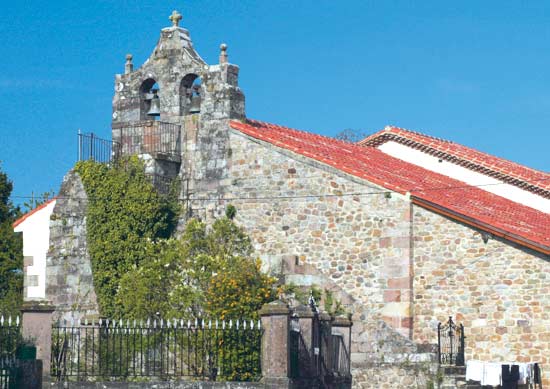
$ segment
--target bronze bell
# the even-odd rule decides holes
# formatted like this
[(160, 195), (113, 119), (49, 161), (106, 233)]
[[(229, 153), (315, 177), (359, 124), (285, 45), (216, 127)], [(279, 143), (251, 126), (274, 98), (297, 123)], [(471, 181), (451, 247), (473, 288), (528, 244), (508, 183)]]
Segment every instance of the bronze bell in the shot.
[(189, 111), (190, 114), (200, 113), (201, 100), (201, 96), (199, 95), (193, 95), (191, 98), (191, 103)]
[(152, 96), (149, 101), (150, 101), (150, 107), (147, 113), (148, 116), (160, 116), (160, 100), (157, 94), (157, 91), (158, 90), (154, 89), (150, 92), (152, 92)]

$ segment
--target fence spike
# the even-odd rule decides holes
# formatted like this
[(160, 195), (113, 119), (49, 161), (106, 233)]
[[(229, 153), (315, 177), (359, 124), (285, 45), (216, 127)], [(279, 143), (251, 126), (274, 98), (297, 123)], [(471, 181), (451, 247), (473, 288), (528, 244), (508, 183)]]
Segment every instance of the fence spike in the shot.
[(16, 326), (20, 326), (19, 325), (20, 320), (19, 322), (19, 316), (17, 316), (16, 319)]
[(209, 318), (208, 327), (210, 330), (212, 326), (212, 322)]
[(259, 330), (261, 327), (261, 319), (258, 319), (258, 325), (257, 326)]
[(141, 318), (139, 324), (140, 328), (143, 328), (144, 324), (142, 319)]
[(173, 318), (173, 327), (176, 328), (177, 326), (177, 319)]
[(252, 319), (250, 322), (250, 328), (253, 329), (254, 329), (254, 322)]
[(11, 326), (12, 321), (11, 314), (8, 318), (8, 326)]
[(4, 317), (3, 314), (0, 318), (0, 325), (2, 325), (3, 327), (4, 323)]
[(122, 327), (123, 326), (123, 322), (121, 317), (119, 320), (119, 326)]
[(236, 328), (239, 329), (239, 319), (237, 319), (236, 322)]
[(172, 327), (171, 326), (171, 324), (170, 320), (168, 320), (166, 321), (167, 327), (168, 328)]
[(150, 318), (148, 318), (146, 323), (147, 327), (150, 327)]
[(153, 328), (155, 328), (156, 330), (157, 322), (155, 318), (153, 321)]
[(247, 321), (245, 320), (243, 320), (243, 329), (247, 329), (246, 328)]
[(160, 328), (163, 328), (164, 322), (164, 321), (161, 317), (160, 322)]
[(187, 323), (187, 328), (190, 328), (191, 326), (191, 322), (189, 319)]
[(215, 328), (218, 329), (218, 319), (216, 319), (215, 322)]
[(102, 326), (103, 322), (101, 318), (99, 320), (99, 326)]
[(222, 329), (225, 329), (226, 324), (224, 319), (222, 322)]
[(232, 319), (230, 319), (229, 322), (229, 328), (232, 328)]
[(198, 321), (196, 317), (195, 319), (195, 327), (199, 326), (198, 325)]
[(106, 327), (109, 327), (110, 321), (109, 319), (106, 319)]
[(126, 325), (126, 327), (130, 327), (130, 323), (128, 318), (127, 320)]
[(183, 328), (184, 326), (184, 320), (182, 319), (180, 319), (180, 327)]

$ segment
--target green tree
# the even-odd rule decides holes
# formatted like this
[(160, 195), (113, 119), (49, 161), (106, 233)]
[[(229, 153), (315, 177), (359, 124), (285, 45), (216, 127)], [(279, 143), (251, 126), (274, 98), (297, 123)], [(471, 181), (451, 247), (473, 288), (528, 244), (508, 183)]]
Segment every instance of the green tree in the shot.
[(20, 211), (9, 200), (13, 187), (6, 174), (0, 169), (0, 313), (6, 315), (17, 315), (22, 302), (23, 284), (23, 271), (22, 238), (18, 234), (14, 233), (12, 225)]
[(117, 300), (126, 316), (140, 319), (148, 317), (161, 316), (167, 318), (195, 318), (201, 316), (209, 316), (222, 319), (227, 318), (257, 318), (257, 312), (262, 305), (276, 298), (275, 279), (261, 272), (259, 260), (252, 257), (253, 248), (250, 240), (243, 230), (226, 216), (215, 221), (211, 228), (194, 218), (189, 221), (180, 239), (172, 239), (154, 244), (149, 256), (150, 260), (135, 267), (122, 277)]
[(336, 134), (335, 138), (349, 143), (356, 143), (362, 140), (367, 137), (367, 135), (364, 131), (360, 130), (352, 129), (345, 129)]

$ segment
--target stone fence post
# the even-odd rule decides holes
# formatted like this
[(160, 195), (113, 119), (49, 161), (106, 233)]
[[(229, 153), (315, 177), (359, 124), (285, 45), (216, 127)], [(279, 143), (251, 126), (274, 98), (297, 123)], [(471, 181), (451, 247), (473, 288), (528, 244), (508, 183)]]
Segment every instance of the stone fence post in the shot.
[(298, 321), (300, 332), (304, 341), (305, 345), (311, 350), (313, 346), (313, 320), (314, 314), (310, 307), (305, 305), (299, 305), (294, 309), (294, 313), (296, 316)]
[(263, 332), (261, 346), (262, 382), (269, 388), (288, 388), (290, 383), (289, 378), (289, 326), (290, 310), (286, 304), (280, 300), (276, 300), (263, 306), (260, 311), (261, 321)]
[(37, 355), (37, 359), (42, 360), (42, 375), (45, 380), (49, 380), (50, 374), (51, 350), (52, 322), (52, 315), (54, 311), (54, 307), (43, 301), (25, 301), (22, 307), (22, 334), (23, 338), (33, 341), (36, 347)]

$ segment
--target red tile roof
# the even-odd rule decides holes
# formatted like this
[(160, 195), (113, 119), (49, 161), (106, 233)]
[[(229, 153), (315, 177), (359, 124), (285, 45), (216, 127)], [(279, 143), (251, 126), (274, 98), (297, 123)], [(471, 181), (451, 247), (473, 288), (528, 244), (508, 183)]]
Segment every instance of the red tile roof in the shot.
[(413, 202), (497, 235), (550, 255), (550, 215), (448, 177), (392, 157), (373, 147), (366, 147), (333, 139), (319, 135), (253, 120), (247, 120), (246, 122), (230, 121), (231, 127), (249, 136), (269, 143), (326, 164), (354, 176), (364, 179), (380, 186), (402, 194), (410, 193)]
[(55, 197), (40, 205), (34, 209), (28, 212), (14, 222), (12, 226), (15, 228), (22, 223), (27, 219), (37, 212), (46, 207), (57, 199), (57, 197)]
[(540, 171), (503, 159), (479, 151), (453, 142), (429, 136), (401, 128), (390, 126), (358, 142), (359, 145), (376, 147), (388, 141), (394, 141), (425, 152), (464, 167), (498, 179), (550, 199), (550, 174)]

